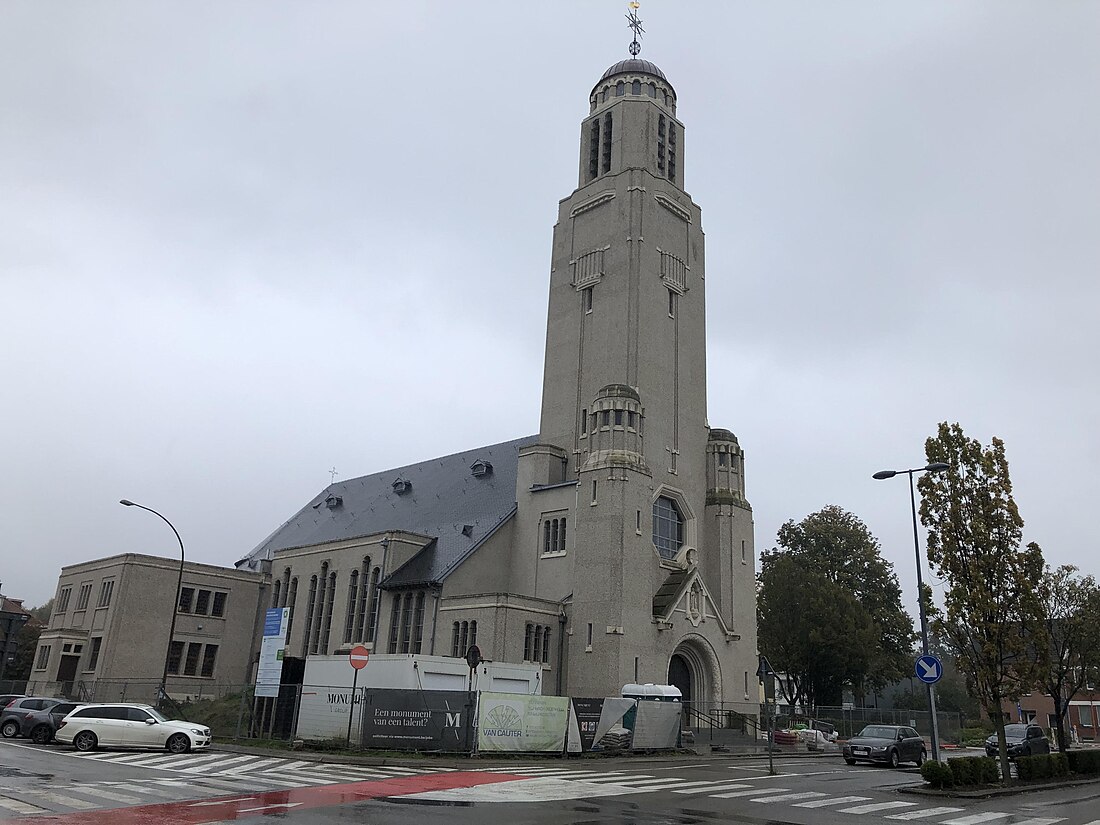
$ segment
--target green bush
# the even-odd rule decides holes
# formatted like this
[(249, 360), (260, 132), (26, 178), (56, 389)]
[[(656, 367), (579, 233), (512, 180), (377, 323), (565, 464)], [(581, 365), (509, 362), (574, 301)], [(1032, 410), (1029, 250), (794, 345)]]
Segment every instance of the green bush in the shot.
[(1050, 775), (1053, 777), (1064, 777), (1069, 775), (1070, 771), (1068, 760), (1065, 753), (1051, 753), (1046, 755), (1050, 766)]
[(1070, 771), (1075, 774), (1084, 775), (1091, 775), (1100, 773), (1100, 750), (1070, 750), (1065, 754)]
[(1020, 757), (1016, 759), (1017, 776), (1022, 781), (1028, 781), (1036, 778), (1035, 773), (1035, 761), (1039, 757)]
[(922, 778), (933, 788), (949, 788), (953, 786), (954, 780), (952, 769), (941, 762), (926, 760), (921, 766), (920, 770)]
[(947, 765), (953, 776), (953, 785), (962, 787), (998, 783), (1000, 776), (996, 761), (989, 757), (957, 757), (947, 759)]

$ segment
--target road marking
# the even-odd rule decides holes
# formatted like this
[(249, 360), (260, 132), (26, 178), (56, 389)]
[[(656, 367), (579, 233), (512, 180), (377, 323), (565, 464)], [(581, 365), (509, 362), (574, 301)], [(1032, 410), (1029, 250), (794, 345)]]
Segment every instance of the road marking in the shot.
[(21, 814), (35, 814), (47, 812), (47, 809), (37, 806), (8, 797), (0, 797), (0, 808), (4, 808), (13, 812)]
[(226, 799), (210, 800), (191, 804), (189, 807), (204, 807), (252, 801), (254, 801), (256, 797), (241, 797), (243, 798), (231, 799)]
[(856, 796), (841, 796), (827, 799), (798, 803), (793, 807), (808, 808), (816, 808), (849, 803), (865, 801), (871, 799), (870, 797)]
[(765, 790), (757, 788), (747, 790), (738, 791), (709, 795), (713, 798), (717, 798), (724, 799), (757, 795), (763, 793), (779, 793), (791, 790), (787, 788), (773, 788)]
[(1049, 818), (1040, 817), (1017, 821), (1012, 825), (1055, 825), (1055, 823), (1063, 822), (1066, 818), (1065, 817)]
[[(699, 786), (714, 785), (714, 781), (695, 781), (685, 782), (681, 780), (662, 780), (662, 784), (653, 784), (652, 781), (645, 783), (630, 783), (630, 787), (637, 787), (641, 790), (650, 791), (655, 791), (679, 788), (688, 788), (694, 786)], [(705, 789), (698, 788), (699, 792)]]
[(277, 803), (258, 807), (239, 809), (237, 813), (243, 813), (269, 810), (274, 809), (291, 809), (304, 804), (300, 802), (296, 802), (294, 803)]
[[(261, 782), (276, 782), (287, 785), (303, 784), (310, 785), (340, 784), (341, 781), (349, 781), (338, 777), (291, 775), (285, 775), (274, 772), (269, 772), (260, 777), (246, 777), (242, 776), (242, 780), (251, 781), (255, 779)], [(362, 781), (362, 777), (351, 777), (350, 781)], [(373, 779), (385, 779), (391, 777), (369, 777)]]
[(228, 766), (237, 763), (242, 763), (255, 762), (259, 758), (254, 755), (243, 755), (245, 756), (240, 756), (221, 760), (220, 762), (216, 763), (219, 768)]
[(747, 788), (752, 787), (743, 783), (716, 783), (717, 786), (705, 789), (693, 788), (695, 789), (689, 789), (673, 790), (674, 793), (688, 794), (730, 790)]
[(92, 787), (76, 785), (77, 786), (71, 786), (67, 789), (72, 792), (101, 798), (116, 802), (120, 802), (126, 804), (140, 804), (146, 801), (141, 798)]
[(885, 816), (886, 819), (897, 820), (913, 820), (960, 812), (965, 809), (952, 807), (937, 807), (933, 808), (890, 815)]
[(263, 759), (259, 761), (222, 770), (220, 765), (217, 766), (216, 775), (235, 775), (250, 772), (264, 766), (267, 768), (271, 768), (275, 765), (284, 761), (282, 758), (272, 758), (270, 759)]
[(980, 813), (945, 821), (942, 825), (976, 825), (997, 819), (1003, 819), (1012, 816), (1012, 813), (996, 812), (988, 812), (984, 813)]
[(174, 792), (173, 787), (168, 787), (155, 785), (143, 786), (125, 783), (117, 783), (112, 783), (111, 787), (154, 796), (158, 796), (170, 799), (182, 799), (186, 798), (187, 790), (182, 796), (177, 790), (188, 789), (192, 786), (180, 784)]
[(796, 777), (802, 775), (791, 773), (782, 773), (755, 777), (744, 777), (744, 781), (757, 780), (765, 780)]
[(817, 798), (827, 795), (820, 792), (798, 792), (800, 793), (783, 794), (776, 796), (772, 796), (750, 799), (749, 802), (760, 803), (770, 803), (775, 802)]
[(53, 804), (62, 806), (79, 810), (87, 810), (99, 807), (98, 803), (93, 803), (77, 798), (61, 794), (57, 794), (47, 791), (35, 790), (20, 791), (24, 795), (37, 797)]
[(918, 803), (906, 802), (883, 802), (857, 806), (850, 808), (840, 810), (839, 813), (845, 813), (860, 814), (871, 813), (903, 807), (913, 807)]
[[(632, 783), (643, 780), (661, 781), (651, 775), (628, 775), (609, 778), (601, 778), (599, 777), (583, 780), (592, 784), (609, 784)], [(556, 777), (545, 777), (548, 778), (558, 778)]]

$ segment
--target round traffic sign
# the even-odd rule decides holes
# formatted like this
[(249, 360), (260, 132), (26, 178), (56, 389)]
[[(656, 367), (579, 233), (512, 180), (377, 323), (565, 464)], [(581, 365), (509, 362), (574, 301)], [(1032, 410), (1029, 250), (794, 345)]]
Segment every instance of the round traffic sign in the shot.
[(937, 682), (942, 678), (943, 672), (942, 664), (939, 659), (931, 655), (924, 655), (917, 658), (915, 664), (915, 674), (918, 679), (926, 684), (933, 684)]
[(361, 669), (367, 665), (369, 656), (369, 650), (362, 645), (358, 645), (350, 650), (349, 655), (349, 660), (352, 667), (356, 670)]

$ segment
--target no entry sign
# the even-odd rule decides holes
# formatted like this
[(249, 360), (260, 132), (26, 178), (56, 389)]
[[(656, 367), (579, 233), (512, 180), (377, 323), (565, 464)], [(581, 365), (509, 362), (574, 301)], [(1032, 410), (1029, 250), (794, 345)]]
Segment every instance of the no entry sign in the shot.
[(352, 667), (356, 670), (361, 669), (367, 665), (369, 656), (369, 650), (365, 647), (360, 645), (351, 649), (349, 653), (349, 660)]

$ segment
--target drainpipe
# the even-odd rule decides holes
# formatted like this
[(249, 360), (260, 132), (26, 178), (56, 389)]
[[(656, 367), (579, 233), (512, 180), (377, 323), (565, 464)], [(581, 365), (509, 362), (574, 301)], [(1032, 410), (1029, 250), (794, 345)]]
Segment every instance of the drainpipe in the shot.
[(380, 618), (382, 610), (382, 601), (381, 594), (383, 582), (386, 576), (388, 550), (390, 542), (390, 534), (388, 531), (380, 542), (383, 552), (382, 561), (377, 586), (379, 590), (378, 596), (375, 601), (375, 606), (374, 625), (375, 635), (372, 644), (372, 652), (378, 652), (380, 648), (379, 633), (380, 635)]
[(429, 648), (429, 655), (434, 655), (436, 633), (439, 604), (441, 597), (442, 586), (437, 583), (435, 587), (434, 598), (431, 638)]
[(564, 654), (565, 640), (565, 631), (567, 619), (564, 605), (566, 600), (573, 596), (571, 593), (559, 601), (559, 614), (558, 618), (559, 624), (558, 663), (556, 677), (556, 695), (562, 696), (565, 662)]

